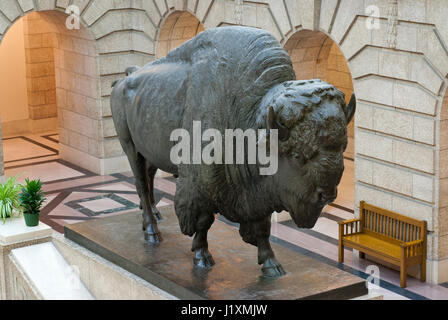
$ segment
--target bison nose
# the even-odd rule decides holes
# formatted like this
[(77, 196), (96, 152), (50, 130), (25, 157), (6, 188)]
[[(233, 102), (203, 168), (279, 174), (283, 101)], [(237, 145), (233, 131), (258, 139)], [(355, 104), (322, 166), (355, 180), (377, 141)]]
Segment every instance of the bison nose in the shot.
[(337, 197), (337, 188), (328, 189), (324, 189), (319, 187), (318, 189), (317, 187), (317, 195), (319, 203), (326, 204), (334, 202)]

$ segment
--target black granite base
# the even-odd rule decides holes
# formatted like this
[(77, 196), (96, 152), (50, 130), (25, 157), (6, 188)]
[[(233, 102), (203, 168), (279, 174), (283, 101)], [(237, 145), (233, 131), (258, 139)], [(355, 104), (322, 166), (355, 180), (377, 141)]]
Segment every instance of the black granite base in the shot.
[(209, 233), (209, 247), (217, 265), (209, 270), (196, 269), (192, 262), (191, 239), (181, 234), (173, 208), (165, 207), (160, 210), (164, 218), (159, 226), (164, 241), (158, 245), (152, 245), (145, 242), (141, 226), (141, 214), (137, 212), (102, 218), (70, 225), (65, 228), (66, 237), (140, 277), (180, 299), (217, 299), (222, 300), (257, 299), (348, 299), (368, 294), (364, 280), (341, 270), (273, 243), (273, 249), (288, 275), (276, 279), (262, 278), (260, 267), (257, 263), (257, 249), (241, 240), (237, 229), (221, 221), (216, 221)]

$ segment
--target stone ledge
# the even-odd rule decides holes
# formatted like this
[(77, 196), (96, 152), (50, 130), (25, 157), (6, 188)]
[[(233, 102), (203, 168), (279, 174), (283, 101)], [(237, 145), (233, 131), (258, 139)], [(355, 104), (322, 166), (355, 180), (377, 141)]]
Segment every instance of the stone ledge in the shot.
[(37, 227), (27, 227), (25, 223), (23, 216), (17, 218), (7, 219), (6, 224), (0, 224), (0, 245), (3, 246), (11, 245), (11, 244), (44, 238), (51, 237), (53, 231), (49, 226), (41, 222), (39, 224)]

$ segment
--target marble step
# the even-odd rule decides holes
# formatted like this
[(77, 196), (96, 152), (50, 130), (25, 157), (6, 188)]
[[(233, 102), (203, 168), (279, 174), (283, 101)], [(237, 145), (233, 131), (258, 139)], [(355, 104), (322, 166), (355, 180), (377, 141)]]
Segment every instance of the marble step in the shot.
[(70, 266), (52, 242), (39, 244), (11, 250), (10, 257), (27, 279), (39, 296), (46, 300), (93, 300), (94, 298), (82, 282), (79, 277), (76, 267)]

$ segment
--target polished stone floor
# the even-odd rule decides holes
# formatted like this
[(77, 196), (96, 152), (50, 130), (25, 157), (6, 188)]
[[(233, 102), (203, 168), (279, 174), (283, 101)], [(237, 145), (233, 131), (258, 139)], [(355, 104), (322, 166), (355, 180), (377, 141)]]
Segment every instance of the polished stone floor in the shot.
[[(6, 176), (16, 176), (21, 183), (27, 178), (40, 178), (44, 183), (44, 190), (49, 195), (41, 214), (41, 220), (58, 232), (62, 232), (65, 225), (112, 215), (117, 215), (133, 211), (138, 208), (139, 200), (135, 190), (133, 176), (130, 172), (105, 176), (100, 176), (58, 159), (58, 135), (52, 131), (44, 134), (7, 137), (3, 139)], [(344, 264), (337, 264), (338, 221), (353, 218), (354, 188), (354, 168), (352, 160), (346, 159), (346, 170), (339, 189), (339, 195), (334, 204), (325, 208), (315, 227), (310, 230), (299, 229), (289, 220), (280, 219), (272, 224), (273, 240), (282, 245), (363, 278), (367, 279), (366, 267), (376, 264), (367, 260), (361, 260), (348, 249), (345, 253), (346, 259)], [(408, 288), (402, 289), (399, 285), (400, 280), (399, 272), (380, 265), (378, 265), (380, 273), (380, 286), (372, 290), (383, 295), (385, 299), (448, 299), (448, 284), (436, 285), (422, 283), (417, 279), (408, 276)], [(176, 185), (173, 177), (159, 178), (155, 180), (156, 198), (159, 206), (165, 206), (173, 203)]]

